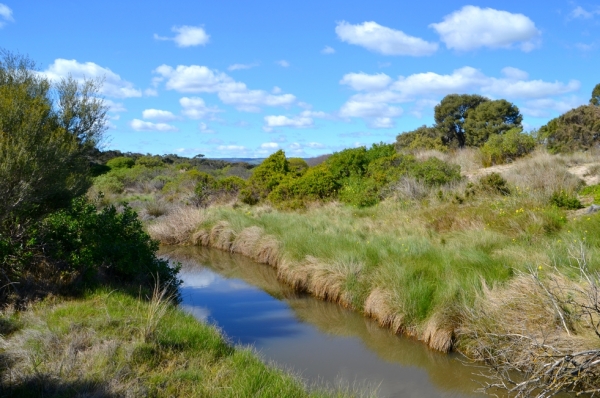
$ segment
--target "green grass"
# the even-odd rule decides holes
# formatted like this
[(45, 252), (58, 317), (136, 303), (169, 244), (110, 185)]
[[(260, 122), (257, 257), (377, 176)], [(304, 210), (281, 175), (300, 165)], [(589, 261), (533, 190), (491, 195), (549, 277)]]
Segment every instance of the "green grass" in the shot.
[(376, 288), (391, 293), (393, 310), (403, 316), (407, 326), (421, 328), (429, 318), (442, 314), (451, 322), (456, 322), (461, 308), (470, 307), (482, 290), (483, 283), (489, 286), (506, 283), (516, 274), (543, 264), (547, 267), (556, 265), (563, 273), (575, 275), (568, 249), (583, 243), (591, 255), (590, 271), (599, 270), (600, 226), (598, 214), (570, 220), (566, 211), (550, 205), (539, 204), (526, 189), (515, 189), (511, 196), (487, 194), (459, 203), (449, 200), (407, 203), (389, 200), (371, 208), (359, 209), (342, 205), (327, 205), (302, 212), (284, 212), (261, 207), (209, 208), (203, 228), (208, 229), (219, 221), (225, 221), (238, 233), (246, 227), (258, 226), (278, 241), (284, 257), (300, 263), (311, 255), (324, 264), (360, 264), (360, 273), (348, 273), (344, 286), (356, 308), (361, 310), (368, 295)]
[(0, 354), (4, 366), (0, 368), (0, 395), (8, 397), (66, 397), (86, 395), (101, 396), (114, 396), (241, 397), (312, 397), (349, 396), (349, 393), (320, 390), (310, 390), (296, 378), (283, 371), (264, 364), (251, 350), (232, 346), (212, 327), (199, 322), (176, 307), (170, 305), (150, 338), (143, 337), (148, 321), (149, 303), (117, 291), (96, 291), (79, 300), (44, 301), (23, 312), (1, 313), (0, 318), (0, 331), (3, 343)]

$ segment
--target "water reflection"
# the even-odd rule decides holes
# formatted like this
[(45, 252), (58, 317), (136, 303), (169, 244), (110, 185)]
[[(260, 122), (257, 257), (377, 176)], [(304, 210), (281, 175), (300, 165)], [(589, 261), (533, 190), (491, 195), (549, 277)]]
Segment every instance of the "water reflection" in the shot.
[(242, 257), (204, 248), (187, 247), (183, 248), (162, 248), (162, 254), (181, 262), (183, 266), (181, 276), (184, 282), (181, 289), (183, 306), (199, 318), (217, 324), (232, 341), (253, 345), (266, 358), (297, 372), (310, 381), (344, 382), (348, 385), (359, 384), (377, 385), (380, 397), (474, 397), (473, 391), (480, 385), (473, 380), (475, 368), (465, 366), (455, 355), (446, 355), (432, 351), (420, 342), (394, 335), (388, 330), (380, 328), (374, 321), (334, 304), (317, 300), (306, 295), (296, 293), (289, 287), (278, 282), (274, 271), (271, 267), (254, 263)]

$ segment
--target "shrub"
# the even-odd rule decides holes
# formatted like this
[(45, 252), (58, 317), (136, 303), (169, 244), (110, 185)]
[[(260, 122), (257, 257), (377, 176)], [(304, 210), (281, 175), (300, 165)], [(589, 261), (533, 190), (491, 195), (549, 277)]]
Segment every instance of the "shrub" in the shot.
[(483, 146), (481, 150), (484, 166), (490, 166), (496, 164), (501, 164), (512, 161), (533, 151), (535, 147), (535, 140), (531, 135), (523, 133), (517, 128), (513, 128), (504, 134), (498, 135), (491, 135), (489, 139)]
[(151, 285), (154, 277), (176, 289), (179, 282), (176, 278), (178, 269), (170, 267), (167, 261), (158, 259), (155, 254), (158, 249), (158, 243), (147, 236), (136, 213), (126, 205), (121, 213), (112, 205), (97, 213), (95, 207), (83, 198), (75, 199), (69, 208), (49, 215), (42, 223), (36, 234), (38, 242), (43, 242), (45, 255), (54, 262), (63, 263), (63, 271), (81, 274), (88, 283), (92, 283), (98, 273), (124, 281), (140, 281)]
[(596, 203), (600, 203), (600, 184), (595, 184), (597, 185), (593, 185), (584, 187), (580, 190), (580, 194), (583, 195), (591, 195), (593, 198), (593, 202)]
[(299, 177), (303, 175), (309, 167), (305, 160), (301, 158), (289, 158), (288, 160), (288, 164), (289, 172), (293, 174), (294, 176)]
[(94, 179), (94, 185), (98, 191), (106, 193), (122, 193), (124, 189), (123, 179), (112, 173), (108, 173), (99, 176)]
[(230, 194), (237, 195), (241, 190), (247, 186), (247, 182), (243, 179), (239, 177), (235, 176), (230, 176), (215, 181), (213, 184), (214, 189), (218, 192), (224, 194)]
[(345, 178), (352, 176), (363, 176), (367, 169), (369, 161), (368, 163), (367, 151), (365, 147), (361, 147), (357, 148), (353, 148), (334, 153), (324, 163), (329, 169), (335, 180), (340, 181)]
[(344, 185), (339, 192), (339, 199), (343, 202), (358, 207), (366, 207), (375, 205), (380, 201), (379, 188), (373, 180), (359, 177), (352, 177), (347, 179)]
[(507, 182), (499, 173), (494, 172), (487, 175), (481, 177), (478, 182), (479, 187), (481, 190), (503, 195), (510, 195), (511, 192)]
[(452, 165), (437, 158), (430, 158), (423, 162), (417, 162), (409, 169), (409, 175), (424, 183), (429, 186), (438, 186), (458, 181), (462, 178), (460, 172), (460, 166), (456, 165)]
[(550, 198), (550, 204), (560, 208), (571, 209), (579, 209), (583, 207), (581, 203), (577, 197), (563, 190), (554, 192)]
[(281, 149), (270, 156), (254, 169), (249, 181), (250, 190), (244, 192), (241, 199), (246, 203), (252, 204), (251, 202), (266, 198), (271, 191), (285, 178), (289, 171), (289, 165), (284, 152)]
[(105, 164), (112, 169), (130, 168), (134, 166), (135, 162), (134, 158), (120, 156), (122, 157), (116, 157), (110, 160)]
[(600, 107), (592, 105), (583, 105), (568, 112), (550, 121), (539, 129), (538, 135), (540, 140), (545, 143), (549, 151), (554, 153), (563, 152), (570, 152), (589, 149), (600, 145)]
[(163, 167), (164, 163), (161, 157), (160, 156), (156, 156), (146, 155), (147, 156), (142, 156), (138, 158), (135, 162), (135, 165), (139, 166), (143, 166), (149, 168)]

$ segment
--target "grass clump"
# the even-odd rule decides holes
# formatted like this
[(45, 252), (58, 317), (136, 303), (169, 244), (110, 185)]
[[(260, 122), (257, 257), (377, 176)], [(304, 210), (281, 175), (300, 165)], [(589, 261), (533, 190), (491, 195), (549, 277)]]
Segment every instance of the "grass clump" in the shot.
[[(19, 330), (3, 337), (0, 355), (8, 366), (0, 370), (0, 396), (9, 397), (129, 396), (234, 397), (266, 396), (299, 397), (319, 397), (344, 396), (340, 393), (318, 390), (309, 393), (302, 382), (280, 370), (264, 365), (251, 350), (231, 346), (213, 327), (199, 323), (192, 317), (166, 302), (158, 295), (146, 303), (122, 292), (101, 290), (88, 294), (84, 299), (45, 301), (15, 315), (21, 325)], [(158, 305), (162, 308), (160, 312), (154, 311)]]

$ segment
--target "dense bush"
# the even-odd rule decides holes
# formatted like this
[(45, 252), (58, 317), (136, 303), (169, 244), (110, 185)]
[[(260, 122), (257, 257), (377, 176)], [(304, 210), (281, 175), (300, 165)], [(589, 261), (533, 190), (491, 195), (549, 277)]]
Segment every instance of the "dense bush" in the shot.
[(559, 190), (561, 191), (554, 192), (550, 198), (550, 204), (556, 206), (560, 208), (571, 209), (579, 209), (583, 207), (581, 203), (578, 198), (574, 195), (567, 192), (563, 190)]
[(135, 165), (147, 167), (148, 168), (162, 167), (166, 164), (160, 156), (153, 156), (148, 155), (140, 157), (135, 161)]
[(574, 109), (550, 121), (539, 129), (538, 135), (540, 140), (545, 143), (550, 152), (572, 152), (578, 150), (586, 150), (600, 145), (600, 107), (592, 105), (585, 105)]
[(497, 134), (490, 136), (488, 140), (481, 149), (484, 166), (490, 166), (496, 164), (503, 164), (517, 159), (533, 151), (535, 147), (535, 140), (531, 135), (521, 132), (521, 128), (514, 128), (503, 134)]
[(122, 157), (116, 157), (109, 160), (106, 164), (110, 169), (114, 169), (129, 168), (133, 167), (135, 165), (135, 161), (133, 158), (121, 156)]
[(510, 195), (511, 192), (507, 182), (499, 173), (494, 172), (487, 175), (481, 177), (478, 182), (478, 188), (484, 191), (490, 192), (503, 195)]

